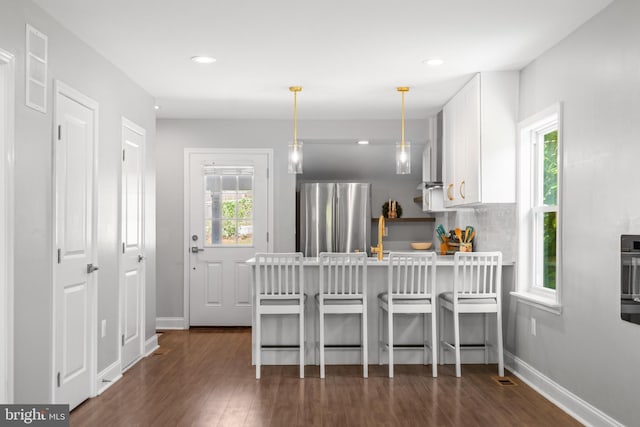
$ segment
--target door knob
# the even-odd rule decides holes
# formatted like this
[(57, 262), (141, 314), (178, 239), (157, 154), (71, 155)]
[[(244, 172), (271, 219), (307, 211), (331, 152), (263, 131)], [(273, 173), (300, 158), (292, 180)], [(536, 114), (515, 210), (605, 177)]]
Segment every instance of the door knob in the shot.
[(140, 263), (146, 258), (143, 255), (139, 254), (138, 257), (138, 263)]
[(198, 248), (197, 246), (193, 246), (192, 248), (191, 246), (191, 251), (192, 253), (196, 253), (204, 251), (204, 249), (202, 248)]
[(87, 264), (87, 270), (86, 270), (88, 274), (92, 273), (100, 269), (98, 268), (100, 267), (94, 265), (90, 263), (91, 264)]

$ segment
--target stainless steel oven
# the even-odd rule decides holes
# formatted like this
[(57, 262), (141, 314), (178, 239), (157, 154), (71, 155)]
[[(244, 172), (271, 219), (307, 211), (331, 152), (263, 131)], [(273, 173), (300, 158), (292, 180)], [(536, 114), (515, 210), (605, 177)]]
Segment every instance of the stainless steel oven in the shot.
[(640, 324), (640, 235), (621, 235), (621, 318), (632, 323)]

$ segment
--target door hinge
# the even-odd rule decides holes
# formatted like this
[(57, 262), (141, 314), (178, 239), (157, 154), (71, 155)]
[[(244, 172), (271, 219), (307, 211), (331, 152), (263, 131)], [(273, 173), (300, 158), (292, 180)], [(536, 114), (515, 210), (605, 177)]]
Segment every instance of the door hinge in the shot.
[(125, 337), (124, 333), (121, 337), (121, 345), (124, 346), (125, 344)]
[(59, 371), (57, 374), (57, 387), (59, 388), (61, 385), (61, 374)]
[(57, 251), (57, 261), (59, 265), (61, 262), (61, 248), (58, 248)]
[(267, 168), (266, 174), (267, 180), (269, 177), (269, 168)]
[(122, 246), (122, 252), (124, 255), (125, 251), (125, 244), (123, 241)]
[(268, 244), (269, 241), (269, 232), (267, 232), (266, 235), (266, 240)]
[(123, 148), (122, 153), (122, 160), (124, 163), (125, 159), (125, 151)]
[(60, 142), (61, 138), (62, 126), (60, 125), (58, 125), (58, 139)]

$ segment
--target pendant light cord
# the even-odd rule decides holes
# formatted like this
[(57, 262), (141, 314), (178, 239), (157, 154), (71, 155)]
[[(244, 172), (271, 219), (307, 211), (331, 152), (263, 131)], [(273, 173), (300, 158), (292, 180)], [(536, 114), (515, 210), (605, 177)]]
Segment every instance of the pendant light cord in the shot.
[(401, 92), (402, 96), (402, 117), (401, 144), (401, 148), (404, 152), (405, 146), (405, 96), (405, 92), (403, 91)]
[(297, 147), (297, 91), (294, 91), (294, 147)]
[(303, 87), (297, 86), (292, 86), (288, 88), (294, 95), (294, 119), (293, 124), (294, 138), (293, 145), (296, 150), (298, 146), (297, 137), (297, 93), (301, 91)]
[(411, 89), (408, 87), (405, 86), (401, 87), (397, 87), (397, 91), (401, 93), (402, 97), (402, 108), (401, 131), (401, 142), (400, 146), (402, 151), (404, 152), (405, 148), (405, 93), (409, 91)]

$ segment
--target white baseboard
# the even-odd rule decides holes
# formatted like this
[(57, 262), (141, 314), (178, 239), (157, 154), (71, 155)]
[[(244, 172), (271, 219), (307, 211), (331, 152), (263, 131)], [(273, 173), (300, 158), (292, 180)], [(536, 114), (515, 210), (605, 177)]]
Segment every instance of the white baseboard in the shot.
[(159, 348), (157, 335), (155, 333), (154, 335), (145, 341), (145, 352), (144, 357), (146, 357), (150, 355), (154, 352)]
[(98, 390), (97, 394), (100, 395), (110, 387), (122, 377), (120, 362), (121, 361), (117, 360), (98, 374), (97, 379), (97, 385), (96, 390)]
[(185, 328), (184, 318), (180, 317), (157, 317), (156, 320), (156, 329), (163, 330), (184, 330)]
[(622, 427), (623, 425), (614, 419), (573, 393), (552, 380), (510, 352), (504, 351), (506, 367), (514, 373), (519, 378), (535, 390), (564, 411), (586, 426), (618, 426)]

